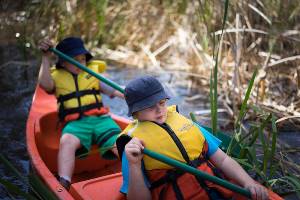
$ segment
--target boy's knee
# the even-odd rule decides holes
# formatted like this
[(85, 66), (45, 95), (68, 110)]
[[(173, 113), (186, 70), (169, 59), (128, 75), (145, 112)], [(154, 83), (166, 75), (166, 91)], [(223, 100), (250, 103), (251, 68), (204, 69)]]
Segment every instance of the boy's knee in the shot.
[(76, 149), (80, 147), (80, 140), (76, 137), (70, 134), (64, 134), (60, 139), (60, 147), (67, 147), (72, 148), (72, 147)]

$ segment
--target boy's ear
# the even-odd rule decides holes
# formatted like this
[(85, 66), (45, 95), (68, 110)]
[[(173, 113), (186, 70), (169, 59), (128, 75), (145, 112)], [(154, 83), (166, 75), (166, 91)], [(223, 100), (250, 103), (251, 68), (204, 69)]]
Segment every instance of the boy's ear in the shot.
[(120, 136), (119, 136), (116, 141), (117, 151), (118, 149), (119, 158), (122, 159), (122, 155), (124, 151), (125, 146), (132, 138), (129, 136), (125, 134), (124, 134)]

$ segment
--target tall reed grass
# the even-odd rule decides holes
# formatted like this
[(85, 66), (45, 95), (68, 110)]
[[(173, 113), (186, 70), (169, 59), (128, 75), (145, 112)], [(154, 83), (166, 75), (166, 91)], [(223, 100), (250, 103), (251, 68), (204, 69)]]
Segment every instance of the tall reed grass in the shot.
[[(201, 52), (211, 53), (215, 61), (209, 78), (210, 86), (211, 125), (213, 134), (221, 138), (218, 128), (218, 83), (223, 80), (218, 80), (222, 62), (220, 53), (226, 48), (229, 53), (228, 43), (234, 46), (233, 37), (230, 33), (243, 33), (247, 32), (250, 34), (243, 34), (243, 44), (247, 48), (239, 49), (236, 44), (236, 51), (246, 52), (240, 60), (250, 63), (249, 67), (252, 72), (245, 95), (235, 116), (234, 129), (227, 146), (226, 152), (231, 155), (263, 184), (282, 194), (289, 192), (296, 192), (300, 199), (300, 182), (298, 177), (285, 170), (278, 155), (282, 152), (278, 148), (278, 133), (275, 115), (264, 111), (249, 101), (255, 86), (255, 80), (260, 74), (261, 68), (267, 71), (269, 62), (275, 54), (285, 57), (300, 54), (297, 27), (299, 26), (300, 10), (299, 1), (268, 0), (262, 1), (241, 1), (235, 0), (227, 1), (211, 0), (186, 1), (188, 0), (176, 1), (167, 0), (159, 1), (149, 1), (144, 8), (149, 12), (139, 13), (139, 9), (131, 9), (135, 12), (128, 12), (131, 5), (145, 5), (143, 1), (133, 1), (129, 2), (123, 1), (91, 0), (93, 1), (32, 1), (27, 4), (25, 9), (26, 13), (25, 20), (16, 20), (14, 31), (22, 30), (21, 35), (18, 39), (20, 46), (23, 50), (25, 60), (29, 49), (24, 47), (27, 42), (34, 47), (29, 50), (36, 51), (37, 40), (46, 36), (58, 40), (68, 35), (75, 35), (80, 36), (92, 46), (100, 46), (104, 44), (111, 48), (116, 48), (121, 45), (126, 46), (131, 50), (137, 52), (141, 49), (139, 44), (144, 42), (151, 41), (150, 49), (157, 49), (175, 32), (174, 27), (185, 20), (184, 15), (188, 15), (192, 26), (191, 30), (197, 34), (197, 40), (202, 47)], [(30, 186), (36, 192), (45, 190), (34, 187), (42, 185), (38, 179), (30, 176), (25, 178), (1, 156), (1, 160), (13, 173), (17, 177)], [(27, 198), (54, 199), (50, 192), (41, 192), (50, 195), (37, 197), (22, 191), (12, 184), (2, 179), (1, 184), (6, 186), (7, 190)], [(250, 124), (249, 130), (245, 129), (244, 125), (246, 113), (254, 110), (258, 116), (256, 122)], [(157, 22), (161, 15), (166, 15), (165, 24), (176, 24), (172, 26), (161, 26), (167, 29), (154, 37), (157, 30), (160, 26)], [(236, 27), (232, 22), (237, 14), (241, 14), (244, 27)], [(168, 60), (174, 53), (167, 50), (156, 57)], [(268, 59), (255, 59), (259, 51), (268, 52)], [(193, 60), (188, 60), (187, 63), (195, 63), (196, 69), (200, 62)], [(222, 42), (226, 34), (227, 39), (226, 44)], [(238, 146), (239, 154), (233, 153)], [(296, 66), (296, 61), (291, 63), (291, 66)], [(216, 30), (222, 29), (220, 35)], [(219, 16), (223, 16), (223, 20), (219, 20)], [(140, 18), (134, 17), (143, 14)], [(195, 9), (190, 9), (192, 4)], [(258, 36), (254, 33), (262, 34)]]

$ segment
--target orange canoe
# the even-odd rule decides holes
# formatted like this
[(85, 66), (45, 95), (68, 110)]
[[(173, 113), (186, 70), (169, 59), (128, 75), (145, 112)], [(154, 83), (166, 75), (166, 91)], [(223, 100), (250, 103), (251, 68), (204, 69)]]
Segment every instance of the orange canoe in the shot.
[[(59, 133), (58, 125), (56, 101), (55, 97), (46, 93), (39, 87), (37, 87), (33, 99), (32, 104), (27, 123), (26, 134), (27, 148), (30, 158), (33, 170), (42, 180), (49, 189), (60, 199), (68, 200), (79, 199), (89, 200), (98, 199), (113, 200), (120, 199), (124, 199), (124, 197), (119, 191), (122, 183), (121, 164), (119, 160), (111, 161), (102, 159), (98, 154), (93, 154), (84, 159), (76, 159), (75, 168), (70, 191), (66, 191), (59, 183), (55, 177), (57, 173), (57, 156), (59, 145), (60, 131)], [(129, 122), (129, 120), (112, 114), (112, 117), (123, 130)], [(283, 199), (271, 191), (270, 191), (271, 199)], [(235, 199), (246, 199), (239, 196)], [(97, 148), (95, 145), (93, 148)]]
[[(74, 173), (71, 188), (69, 192), (64, 189), (59, 183), (55, 177), (57, 173), (57, 156), (59, 145), (60, 133), (57, 125), (58, 125), (56, 101), (55, 97), (46, 93), (39, 87), (37, 87), (33, 99), (27, 123), (26, 132), (27, 149), (29, 154), (33, 170), (45, 183), (50, 190), (60, 199), (68, 200), (79, 199), (103, 199), (107, 200), (122, 199), (122, 195), (118, 192), (122, 182), (121, 167), (121, 163), (117, 160), (112, 161), (103, 159), (96, 153), (89, 156), (85, 159), (78, 159), (76, 160)], [(111, 116), (123, 130), (129, 122), (127, 119), (113, 115)], [(97, 148), (95, 145), (93, 148)]]

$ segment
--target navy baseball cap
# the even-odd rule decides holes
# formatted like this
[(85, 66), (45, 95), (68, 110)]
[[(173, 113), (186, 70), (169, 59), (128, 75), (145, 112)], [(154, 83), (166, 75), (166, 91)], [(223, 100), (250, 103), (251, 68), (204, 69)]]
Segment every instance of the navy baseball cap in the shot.
[[(57, 44), (56, 49), (69, 56), (72, 57), (72, 58), (81, 54), (85, 54), (86, 56), (86, 60), (87, 62), (93, 57), (90, 52), (85, 49), (84, 44), (81, 38), (75, 37), (69, 37), (62, 40), (62, 41)], [(59, 59), (56, 65), (59, 66), (63, 60), (64, 59), (60, 58)]]
[(138, 78), (137, 78), (129, 82), (126, 87), (124, 93), (126, 102), (128, 106), (128, 116), (132, 116), (133, 113), (150, 107), (154, 105), (163, 99), (170, 99), (170, 98), (165, 91), (161, 83), (155, 78), (151, 76), (143, 76)]

